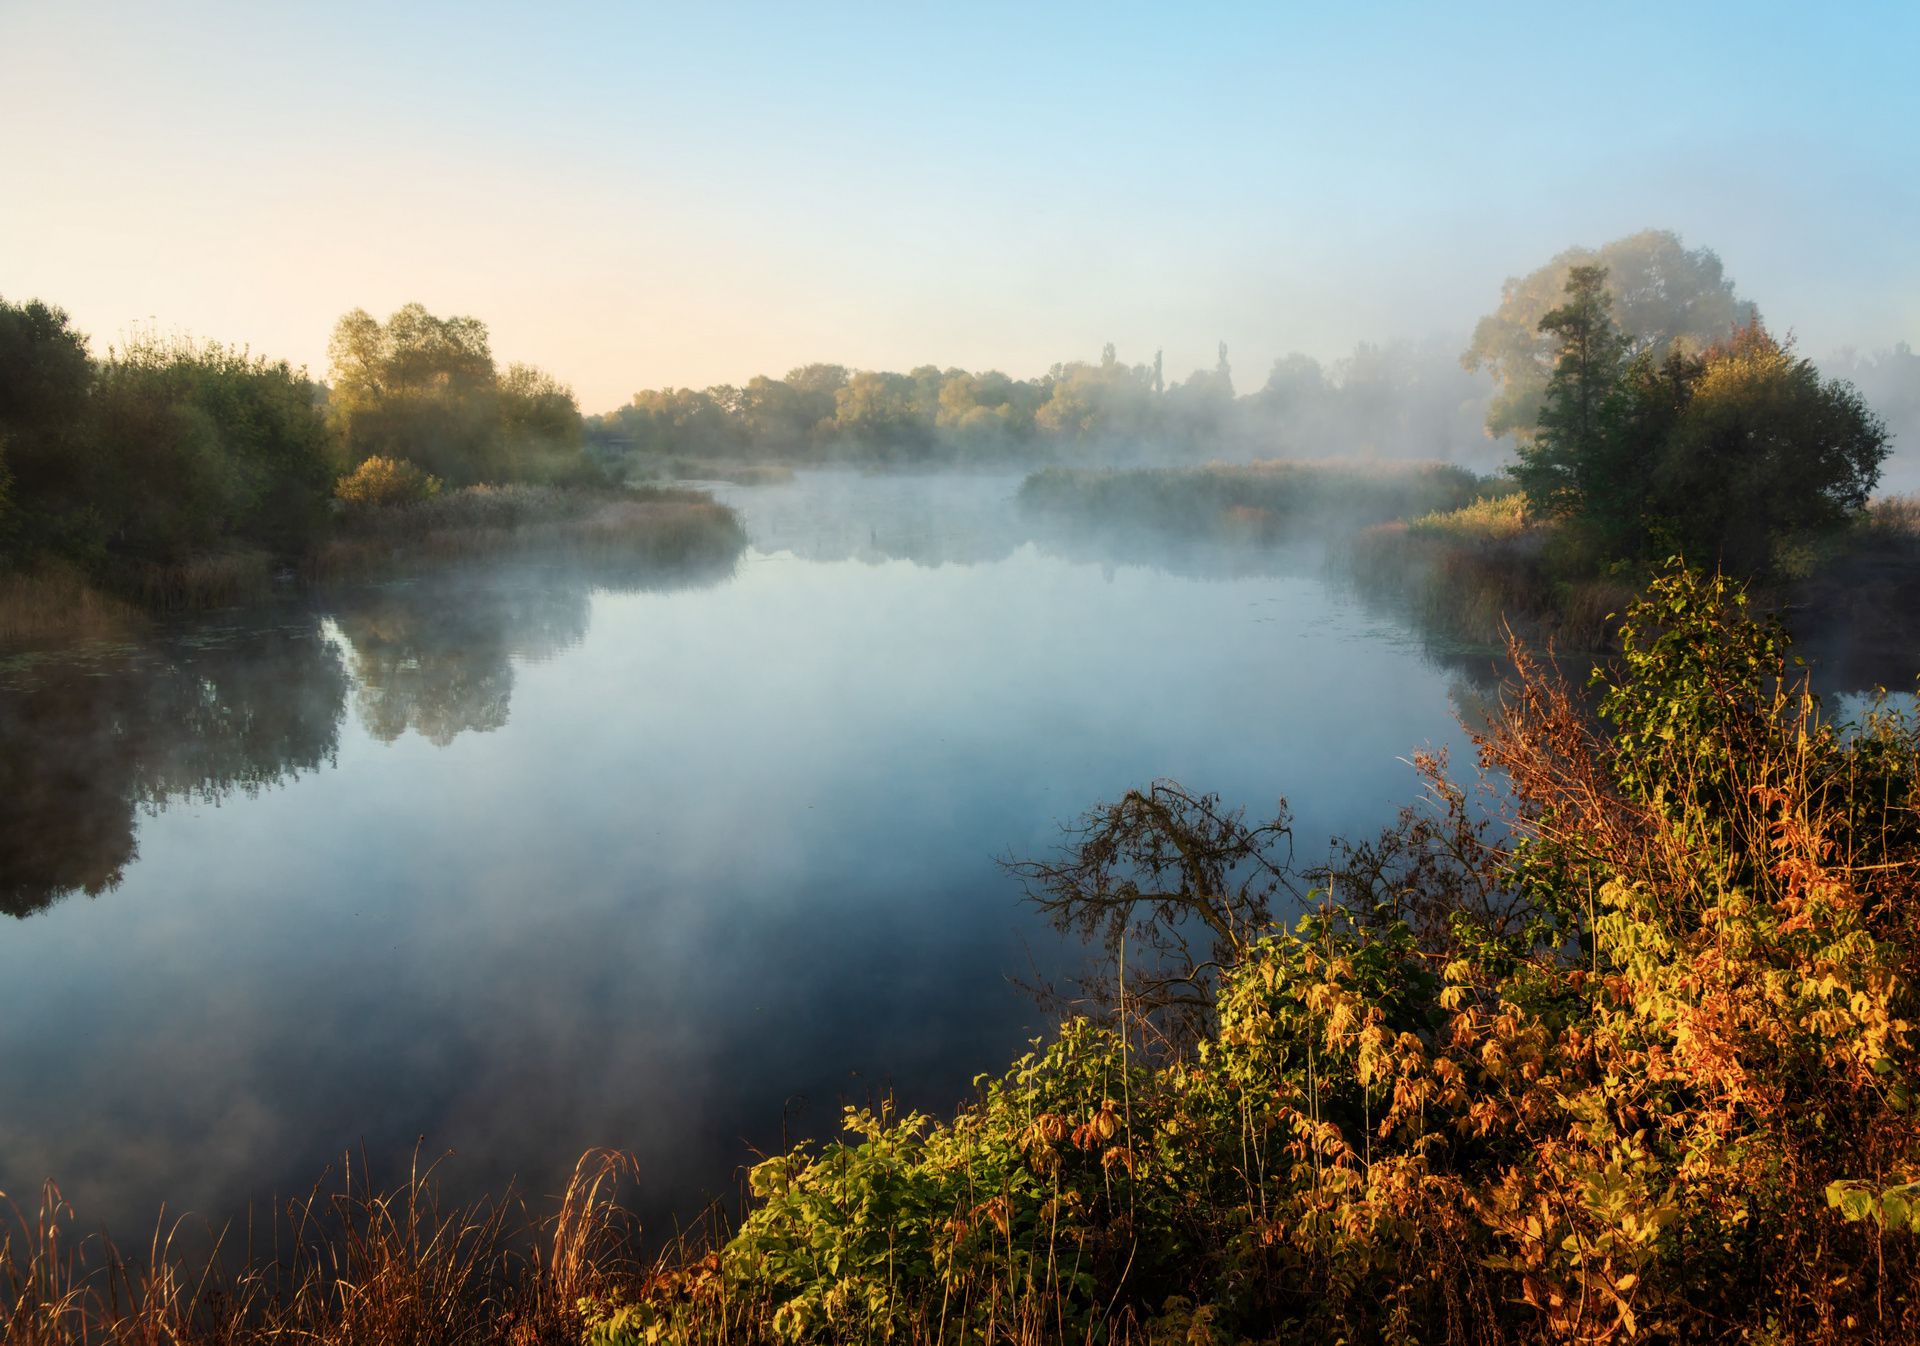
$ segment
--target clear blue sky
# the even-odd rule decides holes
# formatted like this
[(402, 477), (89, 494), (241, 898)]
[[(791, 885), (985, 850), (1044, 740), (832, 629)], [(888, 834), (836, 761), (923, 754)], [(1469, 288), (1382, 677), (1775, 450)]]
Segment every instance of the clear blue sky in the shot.
[(1920, 336), (1920, 4), (1040, 6), (64, 4), (0, 0), (0, 295), (62, 303), (102, 349), (136, 322), (239, 342), (322, 370), (332, 321), (356, 304), (381, 315), (410, 300), (488, 320), (500, 358), (533, 360), (575, 384), (587, 411), (611, 408), (639, 386), (735, 381), (816, 358), (884, 368), (931, 362), (1030, 374), (1113, 341), (1133, 360), (1164, 346), (1172, 374), (1206, 363), (1225, 338), (1244, 389), (1286, 350), (1334, 358), (1360, 340), (1462, 333), (1497, 301), (1500, 282), (1559, 251), (1657, 225), (1718, 250), (1741, 289), (1811, 354)]

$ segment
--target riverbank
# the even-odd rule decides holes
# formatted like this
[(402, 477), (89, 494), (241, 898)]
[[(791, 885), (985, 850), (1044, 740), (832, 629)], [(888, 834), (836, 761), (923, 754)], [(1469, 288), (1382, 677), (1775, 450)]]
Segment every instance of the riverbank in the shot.
[(236, 549), (164, 564), (116, 562), (105, 581), (75, 566), (52, 561), (0, 574), (0, 647), (133, 635), (154, 614), (246, 605), (265, 600), (287, 585), (321, 586), (504, 556), (662, 567), (728, 559), (743, 551), (747, 538), (736, 514), (704, 491), (667, 487), (593, 488), (479, 484), (412, 503), (376, 506), (340, 505), (327, 532), (299, 557), (283, 559), (261, 549)]
[(1304, 537), (1321, 538), (1384, 521), (1457, 508), (1499, 488), (1498, 484), (1455, 465), (1423, 462), (1367, 462), (1270, 460), (1189, 468), (1096, 469), (1046, 468), (1027, 476), (1018, 495), (1021, 507), (1097, 528), (1147, 529), (1173, 537), (1268, 542)]
[[(1629, 568), (1604, 565), (1575, 530), (1528, 516), (1524, 498), (1511, 483), (1444, 464), (1261, 463), (1190, 468), (1110, 470), (1043, 469), (1024, 479), (1019, 504), (1088, 532), (1256, 549), (1297, 541), (1323, 543), (1332, 575), (1429, 636), (1466, 645), (1500, 647), (1510, 632), (1537, 646), (1551, 642), (1564, 653), (1609, 650), (1612, 624), (1646, 576)], [(1789, 617), (1823, 653), (1842, 656), (1855, 685), (1903, 685), (1911, 673), (1903, 667), (1920, 607), (1920, 496), (1878, 498), (1850, 526), (1794, 553), (1788, 572), (1750, 591), (1755, 607)]]
[[(1634, 595), (1635, 576), (1624, 568), (1602, 568), (1566, 528), (1526, 517), (1521, 496), (1512, 495), (1359, 530), (1334, 551), (1337, 567), (1361, 590), (1425, 630), (1459, 641), (1498, 645), (1509, 629), (1536, 645), (1550, 641), (1565, 652), (1610, 649), (1612, 622)], [(1890, 497), (1877, 500), (1851, 526), (1804, 551), (1793, 573), (1750, 589), (1755, 608), (1788, 617), (1809, 644), (1837, 657), (1846, 685), (1903, 687), (1913, 675), (1907, 666), (1920, 600), (1920, 498)]]

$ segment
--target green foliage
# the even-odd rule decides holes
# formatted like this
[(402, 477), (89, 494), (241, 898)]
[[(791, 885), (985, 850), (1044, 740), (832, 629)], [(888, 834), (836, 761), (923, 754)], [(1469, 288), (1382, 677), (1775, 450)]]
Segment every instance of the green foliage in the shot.
[(1738, 297), (1716, 254), (1710, 248), (1687, 249), (1674, 232), (1648, 229), (1595, 248), (1571, 247), (1524, 277), (1511, 278), (1504, 284), (1499, 309), (1479, 321), (1461, 362), (1468, 368), (1491, 372), (1498, 387), (1486, 420), (1486, 431), (1493, 436), (1512, 435), (1523, 443), (1535, 433), (1555, 361), (1553, 335), (1542, 330), (1542, 318), (1561, 305), (1573, 269), (1594, 266), (1606, 272), (1606, 297), (1634, 353), (1665, 351), (1677, 345), (1693, 352), (1724, 339), (1733, 329), (1757, 321), (1755, 305)]
[(1724, 565), (1745, 573), (1779, 568), (1784, 552), (1799, 538), (1833, 533), (1863, 511), (1890, 447), (1885, 427), (1850, 385), (1824, 380), (1814, 366), (1753, 325), (1704, 355), (1684, 389), (1684, 403), (1654, 465), (1652, 513), (1661, 519), (1674, 541), (1698, 557), (1718, 556)]
[(92, 440), (87, 466), (91, 511), (102, 545), (116, 553), (173, 560), (221, 547), (250, 546), (285, 555), (302, 552), (322, 529), (334, 472), (331, 441), (306, 376), (286, 364), (215, 344), (144, 339), (135, 341), (100, 367), (92, 401)]
[(902, 372), (809, 365), (779, 378), (756, 376), (741, 387), (667, 388), (637, 392), (628, 405), (588, 423), (588, 437), (603, 453), (640, 453), (651, 465), (688, 461), (712, 465), (741, 461), (854, 461), (935, 464), (1005, 460), (1077, 462), (1130, 454), (1201, 462), (1215, 456), (1272, 456), (1278, 452), (1347, 453), (1369, 459), (1445, 458), (1483, 451), (1476, 383), (1447, 352), (1430, 343), (1363, 344), (1327, 369), (1303, 354), (1283, 358), (1260, 390), (1239, 396), (1224, 345), (1211, 367), (1169, 382), (1159, 353), (1150, 364), (1127, 364), (1109, 344), (1096, 361), (1061, 361), (1036, 378), (924, 365)]
[(1556, 359), (1533, 442), (1522, 447), (1514, 476), (1536, 509), (1551, 515), (1575, 511), (1606, 498), (1599, 478), (1613, 476), (1607, 451), (1615, 440), (1610, 431), (1611, 400), (1621, 376), (1627, 343), (1612, 323), (1603, 267), (1575, 266), (1566, 281), (1567, 302), (1542, 317), (1539, 330), (1555, 339)]
[(94, 375), (85, 337), (70, 328), (67, 313), (36, 300), (17, 305), (0, 300), (0, 557), (69, 544), (68, 533), (85, 509), (88, 497), (83, 445), (87, 399)]
[(1612, 322), (1604, 269), (1575, 265), (1568, 274), (1565, 303), (1539, 322), (1557, 353), (1534, 438), (1522, 447), (1514, 475), (1537, 514), (1569, 521), (1575, 531), (1591, 539), (1603, 560), (1648, 561), (1664, 548), (1753, 576), (1805, 569), (1810, 542), (1834, 533), (1863, 511), (1888, 449), (1886, 430), (1850, 386), (1823, 380), (1810, 361), (1796, 358), (1754, 322), (1698, 355), (1672, 345), (1657, 363), (1651, 350), (1629, 359), (1630, 344)]
[(1523, 493), (1508, 491), (1504, 493), (1484, 495), (1457, 509), (1433, 511), (1406, 521), (1409, 532), (1451, 538), (1485, 540), (1504, 540), (1516, 537), (1526, 528), (1525, 497)]
[(572, 391), (543, 371), (519, 363), (497, 372), (485, 324), (469, 316), (437, 317), (418, 304), (408, 304), (382, 323), (358, 308), (339, 319), (329, 349), (333, 379), (328, 412), (340, 435), (347, 463), (355, 465), (372, 456), (411, 460), (448, 483), (527, 481), (551, 484), (590, 484), (600, 475), (582, 452), (583, 426)]
[(353, 471), (340, 478), (335, 489), (335, 497), (348, 504), (379, 508), (420, 503), (439, 495), (442, 483), (408, 460), (374, 456), (365, 460)]

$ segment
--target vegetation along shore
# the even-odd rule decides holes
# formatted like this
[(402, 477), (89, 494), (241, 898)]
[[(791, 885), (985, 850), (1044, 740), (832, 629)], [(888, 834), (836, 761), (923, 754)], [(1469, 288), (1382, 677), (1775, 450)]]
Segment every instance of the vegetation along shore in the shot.
[(384, 323), (355, 310), (335, 328), (330, 383), (242, 349), (143, 334), (97, 360), (61, 310), (40, 302), (0, 305), (0, 643), (120, 630), (144, 611), (222, 605), (262, 597), (280, 580), (318, 581), (501, 549), (572, 552), (623, 549), (631, 558), (670, 561), (740, 550), (745, 539), (733, 514), (700, 492), (625, 486), (623, 470), (590, 454), (572, 392), (536, 368), (494, 365), (484, 324), (407, 305)]

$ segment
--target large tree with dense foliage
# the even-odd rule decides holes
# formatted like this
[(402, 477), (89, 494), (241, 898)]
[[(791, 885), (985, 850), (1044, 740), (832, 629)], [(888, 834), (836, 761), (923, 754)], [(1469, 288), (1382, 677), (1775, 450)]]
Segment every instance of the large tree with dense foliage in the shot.
[(85, 434), (88, 398), (94, 371), (84, 336), (72, 330), (66, 312), (36, 300), (14, 305), (0, 298), (0, 553), (61, 544), (88, 501)]
[(1889, 446), (1884, 426), (1849, 384), (1823, 379), (1811, 362), (1795, 356), (1755, 320), (1697, 354), (1676, 341), (1657, 360), (1651, 348), (1632, 355), (1633, 342), (1614, 325), (1604, 268), (1578, 265), (1568, 273), (1564, 303), (1542, 317), (1539, 328), (1556, 355), (1535, 434), (1522, 447), (1514, 473), (1536, 514), (1564, 519), (1593, 539), (1606, 560), (1675, 552), (1751, 575), (1795, 567), (1797, 549), (1863, 510)]
[(151, 560), (177, 561), (195, 553), (239, 545), (292, 556), (305, 548), (323, 525), (338, 463), (311, 381), (289, 365), (216, 344), (142, 339), (132, 343), (101, 365), (93, 401), (89, 473), (92, 511), (107, 550)]
[(349, 312), (337, 322), (329, 347), (331, 371), (330, 414), (341, 435), (348, 467), (375, 456), (410, 459), (452, 483), (468, 483), (493, 478), (502, 466), (498, 379), (485, 325), (472, 317), (438, 318), (417, 303), (405, 305), (382, 324), (361, 308)]
[(1653, 471), (1654, 512), (1682, 548), (1747, 573), (1790, 561), (1785, 555), (1799, 540), (1833, 530), (1863, 510), (1890, 448), (1885, 426), (1849, 383), (1823, 379), (1815, 366), (1772, 337), (1756, 322), (1710, 350), (1686, 370), (1692, 377)]
[(1647, 350), (1659, 355), (1676, 342), (1697, 350), (1724, 339), (1730, 332), (1757, 319), (1756, 306), (1739, 297), (1718, 256), (1708, 248), (1689, 249), (1669, 230), (1646, 230), (1594, 248), (1570, 247), (1531, 273), (1506, 281), (1498, 309), (1479, 320), (1462, 361), (1469, 370), (1487, 370), (1498, 385), (1485, 422), (1488, 434), (1529, 438), (1536, 427), (1557, 353), (1551, 334), (1541, 331), (1541, 319), (1560, 306), (1568, 278), (1575, 267), (1598, 266), (1606, 271), (1606, 290), (1616, 321), (1636, 352)]
[(1553, 342), (1554, 370), (1545, 390), (1534, 436), (1520, 448), (1514, 475), (1537, 510), (1551, 514), (1588, 512), (1605, 504), (1604, 483), (1617, 476), (1610, 456), (1618, 438), (1612, 432), (1616, 396), (1629, 345), (1612, 320), (1605, 267), (1584, 265), (1572, 268), (1565, 283), (1565, 302), (1539, 319), (1540, 334)]
[(437, 317), (415, 302), (402, 307), (383, 324), (359, 308), (341, 317), (329, 346), (333, 382), (328, 410), (341, 436), (348, 468), (375, 456), (409, 460), (452, 484), (508, 480), (596, 480), (598, 475), (582, 452), (583, 425), (572, 390), (542, 370), (519, 363), (497, 370), (486, 324), (467, 316)]

